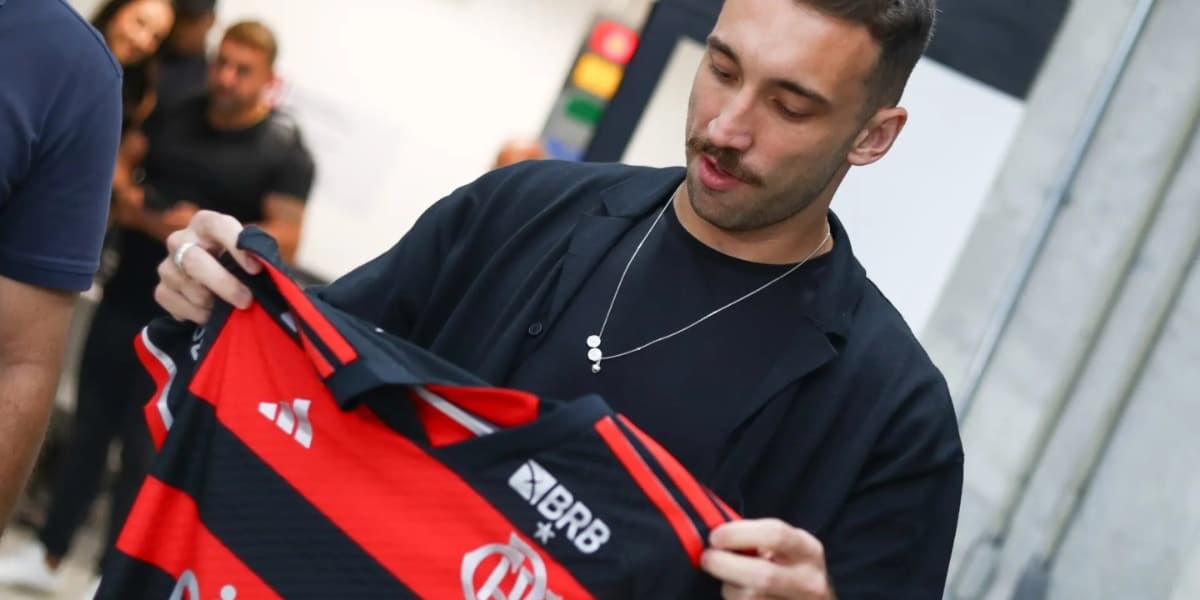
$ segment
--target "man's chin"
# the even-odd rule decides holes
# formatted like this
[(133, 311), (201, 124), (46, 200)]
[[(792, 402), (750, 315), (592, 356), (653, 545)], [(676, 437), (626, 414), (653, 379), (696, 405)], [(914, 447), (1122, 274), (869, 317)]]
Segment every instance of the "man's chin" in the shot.
[(692, 210), (701, 220), (718, 229), (729, 231), (742, 231), (744, 218), (737, 206), (730, 206), (731, 201), (736, 204), (737, 200), (726, 194), (717, 195), (697, 181), (689, 186), (689, 200)]

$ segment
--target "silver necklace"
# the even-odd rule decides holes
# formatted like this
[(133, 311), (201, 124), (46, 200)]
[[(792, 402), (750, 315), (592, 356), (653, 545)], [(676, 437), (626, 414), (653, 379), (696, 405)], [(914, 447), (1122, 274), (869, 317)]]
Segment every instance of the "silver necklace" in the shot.
[(797, 270), (808, 261), (827, 243), (831, 236), (831, 230), (827, 224), (826, 235), (805, 259), (756, 289), (720, 307), (688, 325), (630, 350), (606, 356), (601, 349), (603, 335), (624, 280), (630, 268), (644, 244), (674, 200), (674, 194), (660, 211), (651, 226), (635, 248), (620, 277), (598, 334), (588, 335), (586, 342), (589, 349), (587, 355), (588, 360), (593, 363), (591, 371), (598, 374), (601, 370), (601, 363), (605, 360), (610, 360), (627, 356), (674, 337), (685, 332), (724, 311), (764, 290)]

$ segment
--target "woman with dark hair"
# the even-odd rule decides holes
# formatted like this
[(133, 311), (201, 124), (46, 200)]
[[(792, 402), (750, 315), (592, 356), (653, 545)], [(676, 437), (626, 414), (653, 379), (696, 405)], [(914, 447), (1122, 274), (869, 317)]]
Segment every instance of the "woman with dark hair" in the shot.
[(157, 55), (172, 28), (176, 13), (170, 0), (109, 0), (97, 12), (92, 21), (93, 26), (103, 35), (113, 55), (122, 66), (125, 74), (123, 90), (125, 129), (139, 126), (152, 111), (156, 102), (155, 91), (157, 80)]
[[(0, 582), (52, 592), (59, 585), (57, 570), (75, 533), (85, 520), (99, 490), (112, 440), (121, 439), (121, 469), (114, 483), (108, 528), (104, 541), (110, 547), (144, 476), (152, 450), (138, 407), (114, 405), (103, 374), (116, 368), (112, 361), (135, 360), (126, 324), (98, 315), (91, 324), (79, 374), (77, 402), (63, 464), (54, 475), (52, 499), (37, 541), (0, 560)], [(173, 25), (176, 14), (171, 0), (109, 0), (98, 10), (92, 22), (123, 69), (123, 119), (121, 143), (113, 181), (114, 215), (133, 203), (140, 208), (141, 198), (131, 174), (144, 155), (146, 144), (139, 129), (156, 105), (157, 55)], [(133, 387), (141, 383), (130, 381), (123, 384)]]
[(169, 0), (108, 0), (95, 14), (92, 24), (103, 36), (113, 55), (122, 66), (124, 73), (122, 92), (123, 104), (122, 139), (113, 181), (114, 206), (113, 217), (117, 219), (133, 210), (140, 210), (143, 200), (141, 191), (135, 184), (133, 172), (146, 153), (146, 141), (139, 128), (153, 111), (157, 103), (157, 88), (160, 51), (174, 24), (176, 15), (173, 3)]

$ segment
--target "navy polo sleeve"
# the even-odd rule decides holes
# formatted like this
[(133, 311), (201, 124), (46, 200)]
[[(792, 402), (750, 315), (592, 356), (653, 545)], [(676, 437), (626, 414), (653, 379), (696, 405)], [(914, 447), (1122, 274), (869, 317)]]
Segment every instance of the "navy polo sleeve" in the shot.
[[(41, 130), (30, 138), (28, 169), (14, 181), (9, 198), (0, 198), (0, 275), (41, 287), (77, 292), (88, 288), (97, 269), (106, 224), (121, 123), (120, 75), (103, 55), (101, 60), (83, 60), (76, 54), (74, 66), (59, 65), (58, 92), (40, 97), (30, 85), (25, 122), (31, 131)], [(82, 54), (107, 52), (89, 37), (78, 50)], [(37, 105), (48, 100), (48, 106)], [(19, 88), (10, 92), (23, 93)]]

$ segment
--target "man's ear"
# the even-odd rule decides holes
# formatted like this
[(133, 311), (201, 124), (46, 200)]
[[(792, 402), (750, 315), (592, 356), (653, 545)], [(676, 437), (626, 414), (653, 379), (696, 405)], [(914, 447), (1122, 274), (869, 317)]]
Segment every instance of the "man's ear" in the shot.
[(908, 116), (907, 110), (902, 107), (891, 107), (878, 110), (866, 123), (856, 139), (847, 156), (847, 162), (855, 166), (865, 166), (873, 163), (884, 157), (891, 148), (907, 121)]

